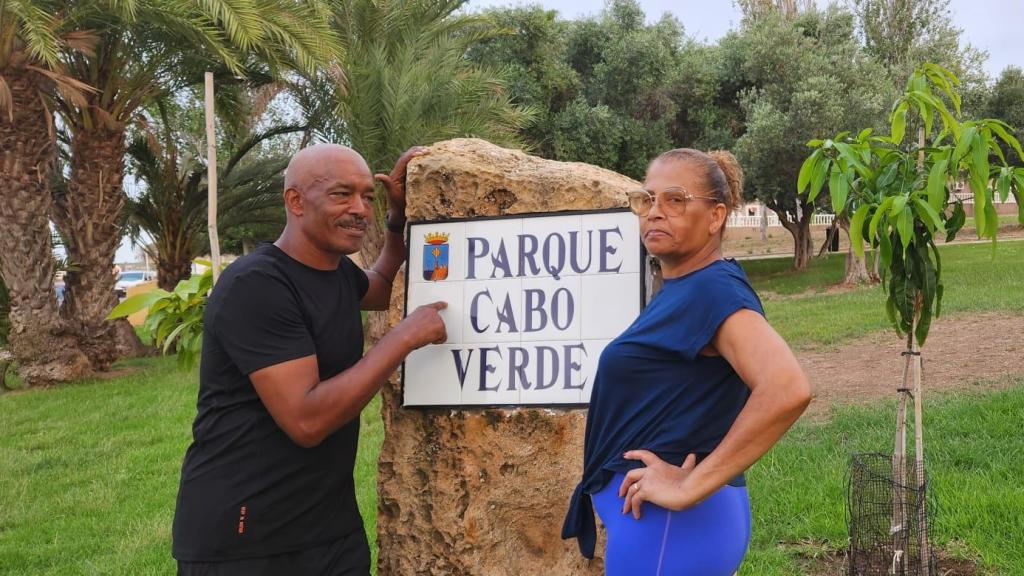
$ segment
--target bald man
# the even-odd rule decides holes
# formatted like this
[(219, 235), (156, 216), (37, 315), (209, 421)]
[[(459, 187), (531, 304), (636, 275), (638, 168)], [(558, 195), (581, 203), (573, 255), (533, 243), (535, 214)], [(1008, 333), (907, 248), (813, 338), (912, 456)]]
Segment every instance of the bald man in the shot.
[[(211, 294), (205, 313), (197, 416), (193, 426), (194, 439), (184, 458), (173, 530), (173, 555), (178, 561), (179, 575), (369, 575), (370, 553), (356, 501), (353, 474), (358, 441), (360, 413), (411, 350), (446, 339), (439, 303), (416, 310), (364, 354), (360, 310), (383, 310), (389, 306), (393, 280), (404, 259), (405, 177), (407, 162), (424, 149), (413, 148), (400, 158), (390, 175), (373, 175), (363, 158), (352, 149), (322, 143), (298, 152), (287, 167), (284, 195), (287, 225), (276, 243), (262, 245), (227, 268)], [(388, 197), (387, 231), (381, 256), (368, 271), (361, 270), (346, 256), (359, 250), (373, 212), (374, 178), (382, 183)]]

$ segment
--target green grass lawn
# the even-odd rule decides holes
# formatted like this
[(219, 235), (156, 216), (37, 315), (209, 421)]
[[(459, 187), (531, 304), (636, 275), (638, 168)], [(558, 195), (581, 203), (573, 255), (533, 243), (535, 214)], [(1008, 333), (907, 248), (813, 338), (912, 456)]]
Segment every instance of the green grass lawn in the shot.
[[(1019, 219), (1017, 214), (1001, 214), (998, 219), (1000, 227), (1019, 225), (1020, 224)], [(974, 216), (969, 216), (965, 218), (964, 230), (976, 228), (976, 222)], [(967, 239), (969, 235), (968, 236), (961, 239)]]
[[(196, 375), (178, 371), (173, 357), (127, 362), (126, 367), (137, 369), (133, 374), (107, 380), (92, 380), (59, 388), (0, 395), (0, 575), (118, 574), (129, 575), (174, 573), (170, 552), (170, 532), (182, 456), (191, 438), (197, 391)], [(364, 413), (359, 457), (356, 468), (359, 503), (372, 544), (376, 542), (376, 463), (383, 432), (377, 399)]]
[[(850, 289), (834, 290), (835, 285), (843, 280), (845, 254), (835, 254), (825, 259), (813, 260), (808, 271), (797, 273), (790, 270), (791, 258), (779, 258), (741, 261), (754, 287), (762, 296), (766, 313), (773, 326), (794, 347), (831, 347), (872, 332), (891, 329), (884, 307), (885, 294), (879, 285)], [(941, 313), (952, 317), (969, 312), (992, 311), (1007, 311), (1024, 314), (1024, 241), (1004, 241), (997, 244), (994, 261), (991, 244), (952, 245), (941, 247), (945, 293)]]
[[(1024, 471), (1024, 447), (1019, 425), (1024, 414), (1024, 377), (1016, 377), (1008, 391), (987, 394), (973, 393), (953, 394), (929, 401), (925, 415), (925, 451), (930, 481), (937, 506), (932, 532), (934, 542), (957, 555), (980, 562), (985, 574), (1024, 575), (1024, 488), (1020, 480)], [(895, 402), (867, 407), (841, 407), (828, 423), (800, 423), (752, 469), (748, 476), (754, 517), (754, 542), (741, 573), (755, 575), (802, 574), (799, 552), (812, 553), (845, 548), (846, 540), (845, 494), (850, 453), (892, 451)]]

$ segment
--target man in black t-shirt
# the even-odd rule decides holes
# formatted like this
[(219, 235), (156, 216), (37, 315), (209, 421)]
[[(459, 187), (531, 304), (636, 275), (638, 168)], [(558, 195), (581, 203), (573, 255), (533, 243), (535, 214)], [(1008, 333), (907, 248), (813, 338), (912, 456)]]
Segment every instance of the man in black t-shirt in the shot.
[[(390, 175), (372, 175), (363, 157), (343, 146), (321, 144), (299, 151), (289, 163), (285, 180), (286, 229), (275, 243), (262, 245), (227, 268), (212, 292), (205, 313), (197, 416), (193, 426), (193, 441), (185, 455), (173, 528), (173, 551), (179, 574), (312, 575), (368, 575), (370, 554), (355, 496), (353, 475), (361, 411), (411, 350), (446, 339), (441, 302), (418, 308), (364, 355), (360, 310), (384, 310), (389, 306), (393, 280), (404, 259), (405, 173), (409, 159), (424, 152), (416, 147), (402, 155)], [(370, 270), (361, 270), (346, 256), (359, 250), (373, 212), (374, 177), (384, 185), (388, 199), (387, 231), (380, 257)]]

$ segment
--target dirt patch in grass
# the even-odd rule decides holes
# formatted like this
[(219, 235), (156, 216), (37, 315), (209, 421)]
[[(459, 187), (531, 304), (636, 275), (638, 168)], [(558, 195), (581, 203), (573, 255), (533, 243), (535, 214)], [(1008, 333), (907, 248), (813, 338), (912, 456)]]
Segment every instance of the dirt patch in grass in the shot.
[[(941, 391), (997, 389), (1012, 384), (1013, 376), (1024, 375), (1024, 316), (1004, 313), (986, 313), (976, 315), (941, 319), (934, 322), (923, 352), (923, 387), (926, 395)], [(887, 398), (896, 398), (896, 389), (902, 382), (903, 361), (900, 353), (905, 349), (905, 342), (892, 331), (866, 336), (840, 348), (826, 351), (798, 351), (797, 356), (811, 382), (814, 398), (808, 412), (811, 417), (827, 416), (829, 409), (836, 404), (861, 403)]]

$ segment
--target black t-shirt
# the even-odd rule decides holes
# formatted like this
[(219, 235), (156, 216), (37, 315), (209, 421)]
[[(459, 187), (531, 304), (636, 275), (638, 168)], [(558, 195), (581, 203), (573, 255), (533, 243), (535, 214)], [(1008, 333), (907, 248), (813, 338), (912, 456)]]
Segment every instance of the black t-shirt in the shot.
[(318, 546), (363, 529), (354, 491), (353, 476), (359, 429), (358, 417), (310, 449), (297, 446), (275, 422), (254, 389), (248, 375), (264, 367), (316, 354), (321, 381), (348, 369), (361, 358), (363, 343), (360, 302), (368, 287), (367, 275), (346, 257), (335, 271), (319, 271), (293, 259), (272, 244), (264, 244), (226, 269), (211, 294), (205, 314), (197, 416), (193, 426), (193, 442), (185, 454), (173, 528), (173, 556), (182, 561), (213, 561), (266, 556)]

